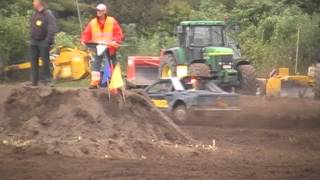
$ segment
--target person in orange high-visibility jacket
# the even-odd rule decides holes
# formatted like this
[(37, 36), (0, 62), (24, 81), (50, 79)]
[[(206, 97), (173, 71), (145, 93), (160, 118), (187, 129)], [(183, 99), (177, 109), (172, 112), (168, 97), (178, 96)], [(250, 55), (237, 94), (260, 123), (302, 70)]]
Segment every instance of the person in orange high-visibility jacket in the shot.
[(91, 67), (91, 78), (90, 89), (95, 89), (99, 86), (101, 79), (101, 68), (103, 61), (103, 56), (97, 56), (96, 48), (89, 45), (91, 43), (96, 44), (105, 43), (109, 44), (107, 52), (107, 61), (111, 60), (112, 64), (116, 64), (116, 52), (120, 44), (123, 40), (123, 34), (120, 26), (118, 22), (112, 17), (107, 15), (107, 6), (104, 4), (100, 4), (96, 7), (97, 13), (97, 17), (91, 20), (87, 26), (82, 34), (81, 41), (82, 45), (88, 45), (89, 48), (89, 49), (93, 50), (95, 55)]

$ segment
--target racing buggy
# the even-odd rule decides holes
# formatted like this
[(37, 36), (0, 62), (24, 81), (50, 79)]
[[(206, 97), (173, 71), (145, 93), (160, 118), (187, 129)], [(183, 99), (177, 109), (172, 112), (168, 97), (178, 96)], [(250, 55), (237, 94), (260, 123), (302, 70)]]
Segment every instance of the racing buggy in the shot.
[(186, 77), (182, 78), (172, 77), (173, 78), (159, 80), (153, 84), (144, 89), (145, 93), (150, 97), (154, 105), (158, 108), (166, 112), (174, 119), (176, 123), (181, 124), (185, 124), (191, 117), (204, 111), (205, 112), (230, 111), (236, 111), (240, 110), (240, 97), (238, 94), (225, 92), (206, 77), (199, 77), (195, 78), (191, 77)]

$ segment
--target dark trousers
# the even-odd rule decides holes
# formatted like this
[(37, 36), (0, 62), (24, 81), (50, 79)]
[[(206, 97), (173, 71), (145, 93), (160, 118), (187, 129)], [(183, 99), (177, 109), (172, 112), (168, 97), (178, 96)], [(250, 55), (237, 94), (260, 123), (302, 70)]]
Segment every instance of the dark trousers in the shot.
[(92, 67), (92, 71), (97, 71), (99, 72), (104, 70), (103, 67), (107, 62), (105, 61), (109, 61), (109, 57), (108, 55), (102, 56), (96, 56), (98, 55), (94, 56), (91, 66)]
[(41, 79), (45, 81), (51, 81), (50, 61), (50, 56), (49, 52), (50, 50), (50, 46), (47, 42), (43, 41), (37, 41), (31, 40), (30, 47), (31, 68), (31, 80), (33, 85), (37, 85), (40, 78), (39, 77), (39, 60), (40, 56), (43, 62), (43, 66), (42, 70)]
[(105, 55), (98, 56), (97, 53), (96, 46), (88, 46), (89, 50), (91, 51), (93, 55), (91, 63), (91, 70), (94, 71), (99, 71), (99, 72), (104, 70), (104, 65), (106, 64), (106, 60), (112, 66), (113, 66), (117, 63), (116, 54), (110, 55), (108, 51), (107, 51)]

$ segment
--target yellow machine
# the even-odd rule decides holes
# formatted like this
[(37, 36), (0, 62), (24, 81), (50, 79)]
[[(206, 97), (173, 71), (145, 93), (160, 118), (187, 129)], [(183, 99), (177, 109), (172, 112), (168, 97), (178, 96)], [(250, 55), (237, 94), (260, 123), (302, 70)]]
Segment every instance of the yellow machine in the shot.
[[(79, 80), (83, 78), (87, 75), (88, 75), (90, 71), (89, 64), (89, 55), (87, 52), (79, 50), (80, 49), (66, 48), (60, 48), (51, 52), (51, 62), (53, 66), (53, 77), (55, 80), (66, 79)], [(5, 67), (5, 72), (7, 72), (17, 70), (30, 69), (31, 67), (30, 61), (25, 63), (17, 64), (16, 65), (12, 65)], [(42, 66), (42, 60), (40, 60), (38, 65)]]
[(266, 95), (269, 96), (280, 96), (280, 95), (284, 81), (285, 82), (291, 81), (307, 88), (309, 87), (313, 87), (315, 83), (315, 68), (314, 66), (310, 66), (308, 71), (308, 75), (299, 75), (301, 74), (290, 75), (289, 68), (279, 68), (278, 72), (275, 72), (275, 71), (271, 73), (271, 78), (267, 79), (266, 88)]
[[(24, 62), (26, 63), (22, 63), (8, 66), (5, 67), (4, 70), (6, 72), (18, 70), (23, 70), (32, 68), (31, 67), (31, 63), (29, 62)], [(41, 59), (39, 62), (39, 66), (42, 66), (43, 63)]]
[(64, 79), (80, 80), (88, 74), (90, 70), (89, 65), (89, 56), (87, 52), (76, 49), (66, 48), (61, 48), (58, 56), (56, 56), (52, 62), (53, 66), (53, 77), (55, 80)]

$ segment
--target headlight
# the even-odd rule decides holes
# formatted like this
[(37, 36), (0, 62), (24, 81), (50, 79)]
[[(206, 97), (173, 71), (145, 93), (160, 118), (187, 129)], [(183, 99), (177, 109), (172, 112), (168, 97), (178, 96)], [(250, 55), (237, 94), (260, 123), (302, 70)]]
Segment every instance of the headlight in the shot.
[(222, 68), (225, 69), (232, 69), (232, 66), (230, 65), (223, 65)]

